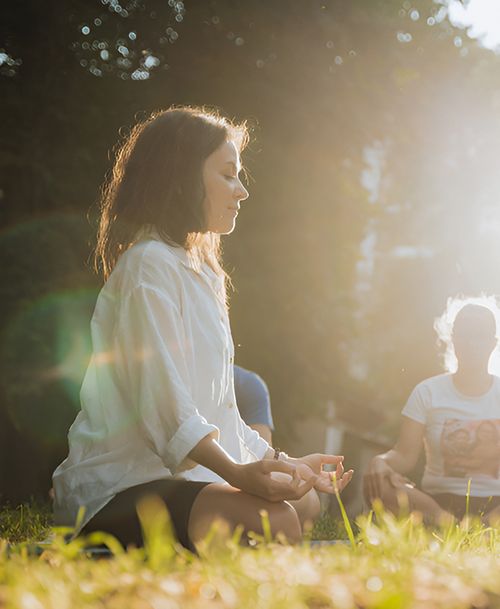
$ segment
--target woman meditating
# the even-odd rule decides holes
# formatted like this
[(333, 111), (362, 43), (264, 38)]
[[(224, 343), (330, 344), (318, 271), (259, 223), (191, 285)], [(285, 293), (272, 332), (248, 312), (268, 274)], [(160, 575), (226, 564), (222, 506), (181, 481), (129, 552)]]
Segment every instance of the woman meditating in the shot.
[(96, 258), (106, 281), (98, 297), (91, 325), (93, 352), (81, 389), (81, 409), (69, 431), (69, 455), (53, 474), (56, 524), (74, 526), (80, 506), (86, 510), (74, 532), (103, 530), (113, 534), (126, 546), (143, 544), (135, 505), (143, 495), (160, 495), (168, 509), (179, 541), (190, 550), (206, 533), (215, 519), (224, 519), (232, 528), (242, 523), (245, 531), (261, 532), (260, 510), (267, 510), (273, 534), (282, 533), (291, 543), (301, 539), (303, 523), (317, 516), (320, 507), (316, 491), (333, 493), (331, 474), (323, 470), (323, 464), (334, 464), (339, 491), (349, 482), (353, 471), (343, 472), (342, 457), (316, 454), (295, 459), (272, 447), (242, 421), (236, 404), (233, 380), (234, 351), (228, 316), (226, 276), (220, 261), (220, 235), (232, 233), (241, 202), (249, 196), (240, 179), (240, 154), (248, 140), (246, 127), (200, 109), (181, 107), (159, 112), (135, 126), (118, 150), (113, 170), (103, 190)]
[[(495, 315), (490, 307), (466, 300), (456, 315), (449, 338), (457, 363), (456, 371), (452, 374), (442, 374), (425, 380), (416, 386), (402, 412), (403, 416), (399, 438), (394, 449), (373, 458), (364, 476), (365, 497), (369, 503), (379, 497), (387, 509), (397, 513), (404, 507), (422, 513), (426, 521), (436, 523), (446, 521), (452, 517), (462, 519), (466, 512), (466, 498), (470, 480), (469, 510), (471, 514), (481, 515), (487, 523), (500, 518), (500, 378), (488, 372), (488, 363), (497, 343), (497, 331)], [(421, 491), (404, 476), (415, 467), (424, 443), (426, 451), (426, 464)]]

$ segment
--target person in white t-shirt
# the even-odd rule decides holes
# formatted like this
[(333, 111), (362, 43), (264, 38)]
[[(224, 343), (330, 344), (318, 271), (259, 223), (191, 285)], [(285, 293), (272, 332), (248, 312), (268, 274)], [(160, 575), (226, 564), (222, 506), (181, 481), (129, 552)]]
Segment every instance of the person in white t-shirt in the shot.
[[(327, 463), (336, 468), (338, 490), (342, 490), (353, 474), (343, 470), (342, 456), (315, 454), (295, 459), (272, 447), (242, 420), (236, 405), (233, 377), (234, 350), (228, 316), (225, 273), (220, 262), (220, 235), (232, 233), (241, 204), (249, 195), (240, 179), (240, 154), (248, 138), (247, 129), (211, 112), (181, 106), (157, 113), (135, 126), (119, 148), (114, 166), (103, 191), (96, 257), (106, 281), (98, 297), (91, 325), (93, 354), (81, 388), (81, 409), (69, 432), (69, 455), (53, 473), (55, 523), (75, 527), (75, 533), (103, 530), (115, 535), (124, 545), (143, 545), (136, 505), (144, 495), (159, 495), (168, 509), (176, 535), (185, 548), (195, 549), (193, 544), (205, 535), (215, 519), (222, 519), (232, 527), (244, 525), (243, 541), (249, 529), (261, 533), (261, 510), (267, 510), (273, 535), (281, 531), (291, 542), (301, 538), (303, 523), (319, 514), (319, 500), (316, 491), (334, 493), (331, 475), (322, 466)], [(76, 522), (82, 507), (85, 515)]]
[[(364, 476), (364, 492), (367, 503), (379, 498), (388, 509), (398, 514), (403, 507), (422, 513), (426, 521), (438, 523), (451, 517), (462, 518), (466, 512), (466, 498), (469, 492), (469, 509), (471, 513), (482, 515), (486, 522), (497, 520), (500, 513), (500, 378), (488, 372), (488, 363), (497, 343), (496, 319), (492, 308), (476, 302), (465, 302), (453, 321), (451, 340), (458, 366), (455, 373), (442, 374), (425, 380), (416, 386), (402, 412), (403, 416), (399, 438), (394, 448), (373, 458)], [(415, 467), (423, 446), (425, 446), (426, 464), (420, 490), (404, 476)]]

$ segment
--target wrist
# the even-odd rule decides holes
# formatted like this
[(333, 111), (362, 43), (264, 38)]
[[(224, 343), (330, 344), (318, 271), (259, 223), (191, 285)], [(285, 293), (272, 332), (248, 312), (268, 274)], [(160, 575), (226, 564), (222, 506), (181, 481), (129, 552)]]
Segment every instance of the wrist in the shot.
[(287, 463), (293, 465), (297, 465), (301, 462), (300, 459), (291, 457), (285, 453), (281, 452), (279, 460)]
[(242, 465), (234, 461), (230, 461), (224, 465), (224, 469), (219, 474), (222, 478), (232, 486), (238, 487), (238, 483), (240, 476), (241, 469)]
[(292, 464), (293, 459), (288, 456), (288, 454), (283, 451), (279, 449), (275, 449), (274, 452), (273, 458), (274, 460), (283, 462)]
[(267, 450), (262, 459), (267, 459), (283, 461), (288, 461), (292, 458), (287, 455), (284, 451), (282, 451), (278, 448), (274, 448), (270, 446)]

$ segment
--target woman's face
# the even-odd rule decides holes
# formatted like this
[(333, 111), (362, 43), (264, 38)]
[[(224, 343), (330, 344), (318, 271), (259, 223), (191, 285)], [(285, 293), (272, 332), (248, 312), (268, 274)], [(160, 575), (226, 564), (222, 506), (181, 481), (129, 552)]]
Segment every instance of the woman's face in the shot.
[(207, 225), (206, 231), (221, 234), (228, 234), (232, 232), (235, 226), (236, 217), (240, 206), (240, 202), (248, 197), (248, 193), (239, 178), (241, 168), (238, 150), (233, 142), (227, 141), (211, 154), (206, 160), (203, 167), (203, 179), (205, 191), (204, 205)]
[(495, 319), (492, 313), (484, 307), (474, 306), (468, 306), (461, 310), (457, 315), (453, 330), (453, 341), (455, 353), (459, 364), (467, 368), (476, 369), (487, 367), (489, 358), (497, 343), (496, 336), (496, 326)]

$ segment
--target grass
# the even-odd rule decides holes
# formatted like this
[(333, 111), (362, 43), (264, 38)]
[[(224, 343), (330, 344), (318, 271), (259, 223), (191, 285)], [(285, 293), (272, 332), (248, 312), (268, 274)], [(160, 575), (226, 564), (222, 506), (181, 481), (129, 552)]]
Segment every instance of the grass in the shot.
[[(33, 501), (21, 504), (14, 508), (5, 505), (0, 511), (0, 540), (4, 540), (12, 544), (24, 542), (35, 543), (48, 537), (51, 532), (52, 518), (51, 505)], [(309, 535), (311, 540), (324, 540), (347, 539), (347, 534), (343, 522), (326, 513), (316, 521), (312, 530)]]
[(51, 508), (50, 505), (33, 501), (28, 503), (24, 503), (14, 508), (7, 506), (3, 507), (0, 512), (0, 538), (9, 541), (10, 543), (29, 542), (35, 542), (49, 536), (52, 518)]
[[(140, 514), (145, 524), (147, 547), (124, 552), (115, 542), (115, 557), (109, 560), (89, 560), (82, 551), (84, 540), (78, 539), (69, 544), (63, 544), (63, 530), (58, 530), (52, 545), (39, 557), (29, 556), (26, 543), (37, 533), (44, 537), (49, 523), (47, 510), (26, 506), (4, 511), (0, 516), (3, 537), (17, 543), (24, 536), (25, 542), (18, 543), (8, 553), (6, 541), (0, 541), (0, 609), (77, 609), (81, 608), (122, 609), (240, 608), (335, 609), (435, 609), (479, 609), (500, 608), (500, 531), (470, 520), (463, 523), (435, 529), (425, 528), (415, 514), (399, 520), (379, 509), (376, 514), (360, 518), (354, 528), (355, 545), (316, 546), (307, 542), (293, 547), (276, 540), (271, 543), (256, 536), (250, 549), (238, 546), (238, 532), (231, 536), (215, 526), (200, 548), (200, 556), (196, 557), (179, 547), (171, 536), (167, 514), (145, 504)], [(347, 537), (345, 526), (326, 516), (315, 525), (312, 537)], [(91, 542), (114, 542), (102, 535), (94, 534)]]

